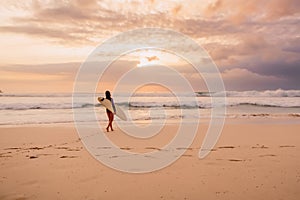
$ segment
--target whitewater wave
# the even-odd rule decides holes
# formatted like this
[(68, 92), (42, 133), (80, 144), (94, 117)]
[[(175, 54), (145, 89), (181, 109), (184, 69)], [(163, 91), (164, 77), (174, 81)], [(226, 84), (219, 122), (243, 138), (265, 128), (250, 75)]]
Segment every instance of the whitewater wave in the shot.
[[(250, 91), (233, 91), (211, 92), (205, 91), (199, 92), (195, 92), (195, 94), (185, 93), (176, 93), (177, 96), (191, 97), (195, 95), (199, 97), (212, 97), (210, 96), (219, 97), (217, 96), (223, 97), (224, 95), (228, 97), (300, 97), (300, 90), (288, 90), (278, 89), (276, 90), (272, 90), (258, 91), (254, 90)], [(42, 93), (0, 93), (0, 97), (45, 97), (47, 98), (52, 97), (71, 97), (74, 95), (71, 93), (52, 93), (48, 94)], [(160, 93), (162, 92), (152, 93), (147, 92), (145, 93), (136, 93), (131, 96), (134, 97), (174, 97), (175, 95), (171, 93)], [(77, 98), (78, 97), (104, 96), (103, 95), (102, 93), (97, 94), (87, 93), (76, 93)], [(122, 93), (118, 93), (113, 96), (118, 97), (128, 96), (128, 94)]]
[(100, 104), (93, 104), (85, 103), (77, 105), (72, 106), (72, 104), (55, 104), (51, 103), (39, 104), (27, 104), (17, 103), (15, 104), (0, 104), (0, 110), (29, 110), (48, 109), (72, 109), (81, 108), (96, 107), (100, 107)]
[[(161, 102), (132, 102), (130, 103), (125, 102), (116, 104), (126, 109), (141, 109), (139, 110), (148, 109), (211, 109), (212, 105), (207, 102), (200, 102), (199, 104), (195, 104), (194, 102), (179, 104), (176, 102), (163, 103)], [(98, 107), (103, 107), (99, 104), (81, 103), (83, 104), (72, 105), (71, 103), (65, 104), (67, 103), (61, 104), (54, 103), (28, 104), (17, 103), (15, 104), (0, 104), (0, 110), (41, 110), (46, 109), (80, 109)], [(276, 104), (271, 102), (269, 103), (265, 102), (261, 103), (243, 102), (230, 102), (225, 105), (228, 107), (241, 107), (239, 106), (258, 107), (291, 108), (300, 108), (300, 106), (291, 104)]]
[[(0, 93), (0, 97), (47, 97), (45, 98), (54, 97), (72, 97), (72, 93), (57, 93), (53, 94), (55, 93), (50, 94), (38, 93), (19, 93), (15, 94), (11, 93)], [(82, 96), (86, 95), (87, 94), (82, 94)]]
[(279, 89), (275, 90), (271, 90), (259, 91), (252, 90), (254, 91), (228, 91), (224, 92), (206, 93), (197, 93), (198, 95), (207, 96), (212, 96), (216, 97), (220, 96), (235, 97), (300, 97), (300, 90), (288, 90)]

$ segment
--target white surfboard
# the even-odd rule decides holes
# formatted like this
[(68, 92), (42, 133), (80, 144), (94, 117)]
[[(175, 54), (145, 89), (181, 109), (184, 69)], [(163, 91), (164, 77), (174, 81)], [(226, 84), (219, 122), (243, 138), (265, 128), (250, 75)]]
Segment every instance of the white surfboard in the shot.
[[(98, 97), (98, 101), (106, 108), (112, 112), (114, 113), (114, 112), (111, 101), (102, 97)], [(117, 105), (115, 103), (116, 115), (117, 116), (122, 120), (126, 121), (127, 119), (126, 115), (122, 109)]]

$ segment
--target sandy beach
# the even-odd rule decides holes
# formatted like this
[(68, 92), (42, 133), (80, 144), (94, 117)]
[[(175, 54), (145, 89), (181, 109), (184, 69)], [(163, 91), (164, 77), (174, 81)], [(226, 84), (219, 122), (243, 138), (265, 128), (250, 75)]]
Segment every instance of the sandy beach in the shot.
[[(136, 199), (285, 199), (300, 199), (300, 145), (299, 124), (279, 124), (269, 119), (263, 123), (235, 120), (225, 124), (221, 137), (212, 152), (202, 160), (198, 159), (198, 152), (208, 125), (201, 124), (194, 142), (181, 158), (171, 165), (159, 171), (143, 174), (131, 174), (117, 171), (107, 167), (92, 157), (85, 148), (79, 138), (75, 128), (69, 125), (65, 127), (61, 126), (57, 127), (44, 126), (38, 127), (14, 127), (0, 128), (0, 199)], [(173, 137), (177, 125), (167, 125), (158, 135), (144, 142), (131, 138), (118, 129), (113, 132), (106, 133), (108, 137), (124, 150), (140, 152), (159, 151), (162, 145)]]
[(167, 1), (147, 0), (62, 0), (33, 0), (29, 1), (13, 0), (0, 2), (0, 40), (2, 49), (0, 55), (0, 200), (219, 200), (300, 200), (300, 34), (300, 0), (244, 1), (206, 0), (171, 0)]

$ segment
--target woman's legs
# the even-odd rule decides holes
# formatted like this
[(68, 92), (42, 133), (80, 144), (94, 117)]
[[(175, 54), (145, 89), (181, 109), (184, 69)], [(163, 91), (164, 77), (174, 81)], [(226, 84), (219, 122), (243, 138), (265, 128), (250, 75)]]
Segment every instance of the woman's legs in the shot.
[(111, 130), (112, 131), (113, 131), (112, 124), (112, 123), (114, 119), (114, 114), (112, 113), (110, 113), (110, 116), (109, 121), (111, 122), (109, 122)]
[(111, 112), (107, 112), (107, 114), (109, 121), (107, 128), (106, 129), (108, 133), (109, 131), (109, 126), (113, 132), (112, 123), (114, 119), (114, 114)]
[[(110, 119), (110, 116), (109, 118), (110, 114), (111, 113), (107, 112), (106, 111), (108, 119)], [(109, 122), (107, 127), (106, 128), (107, 132), (109, 132), (109, 123), (111, 122)]]

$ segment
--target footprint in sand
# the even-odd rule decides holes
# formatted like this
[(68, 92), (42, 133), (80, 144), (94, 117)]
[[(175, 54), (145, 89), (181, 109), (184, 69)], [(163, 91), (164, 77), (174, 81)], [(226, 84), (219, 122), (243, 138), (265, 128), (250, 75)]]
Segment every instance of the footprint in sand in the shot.
[(134, 148), (126, 147), (120, 147), (121, 150), (132, 150)]
[(291, 145), (282, 145), (278, 147), (283, 148), (292, 148), (297, 146)]
[(6, 148), (3, 150), (18, 150), (22, 148), (17, 147), (9, 147), (11, 148)]
[(266, 149), (270, 148), (264, 145), (261, 145), (257, 144), (257, 145), (252, 147), (252, 149), (258, 148), (262, 149)]
[(201, 149), (201, 151), (211, 151), (209, 152), (217, 151), (217, 149)]
[(111, 147), (99, 147), (96, 149), (111, 149)]
[(120, 156), (110, 156), (110, 158), (118, 158)]
[(70, 148), (66, 150), (69, 151), (80, 151), (80, 149), (76, 148), (74, 149)]
[(231, 146), (221, 146), (217, 148), (222, 149), (232, 149), (237, 147)]
[(40, 150), (45, 148), (43, 147), (31, 147), (26, 149), (30, 150)]
[(161, 149), (156, 147), (145, 147), (145, 149), (154, 150), (162, 151), (161, 150)]
[(259, 157), (275, 157), (277, 155), (273, 154), (266, 154), (262, 155), (259, 155)]
[(228, 159), (228, 161), (235, 162), (242, 162), (246, 160), (241, 159)]
[(38, 158), (38, 156), (29, 156), (29, 159), (34, 159)]
[(183, 147), (179, 147), (175, 149), (178, 150), (193, 150), (193, 148), (187, 148)]
[(192, 157), (192, 155), (188, 154), (184, 154), (181, 156), (186, 157)]
[(79, 156), (60, 156), (60, 158), (77, 158)]
[(4, 158), (13, 157), (10, 155), (5, 155), (1, 154), (0, 157), (0, 158)]
[(232, 162), (243, 162), (247, 160), (244, 159), (215, 159), (218, 160), (226, 160)]
[(65, 149), (66, 150), (70, 148), (68, 147), (55, 147), (55, 149)]

